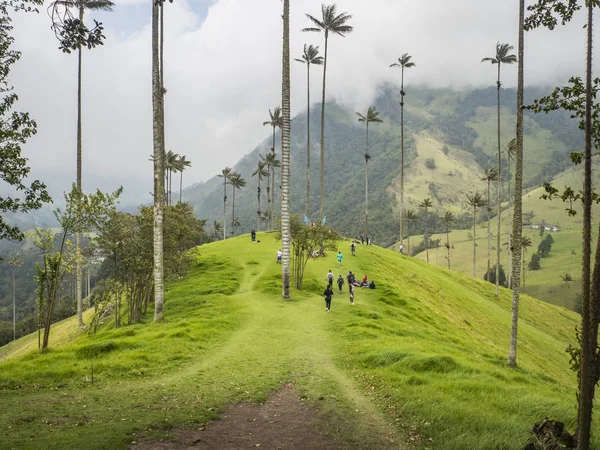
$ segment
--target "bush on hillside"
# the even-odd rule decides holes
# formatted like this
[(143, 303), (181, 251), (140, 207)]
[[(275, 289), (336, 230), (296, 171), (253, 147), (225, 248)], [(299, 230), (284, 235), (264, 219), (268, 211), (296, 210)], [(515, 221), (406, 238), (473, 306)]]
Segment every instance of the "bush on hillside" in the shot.
[[(494, 265), (494, 266), (490, 268), (490, 271), (485, 273), (483, 277), (485, 281), (489, 281), (490, 283), (495, 284), (496, 282), (496, 265)], [(499, 274), (499, 284), (502, 286), (506, 286), (506, 277), (504, 269), (502, 265), (500, 265)]]
[(415, 247), (411, 249), (411, 255), (414, 256), (421, 252), (426, 250), (427, 246), (426, 247), (425, 239), (428, 239), (429, 249), (434, 249), (441, 246), (441, 239), (431, 239), (426, 236), (424, 240), (422, 240), (420, 244)]
[(436, 169), (436, 164), (435, 159), (431, 158), (427, 158), (425, 162), (425, 166), (429, 169), (434, 170)]
[(540, 256), (536, 253), (534, 254), (533, 254), (531, 259), (528, 265), (529, 270), (539, 270), (541, 269), (540, 260)]
[(551, 235), (547, 234), (543, 241), (539, 244), (538, 249), (538, 253), (540, 257), (544, 257), (548, 255), (550, 252), (554, 241)]

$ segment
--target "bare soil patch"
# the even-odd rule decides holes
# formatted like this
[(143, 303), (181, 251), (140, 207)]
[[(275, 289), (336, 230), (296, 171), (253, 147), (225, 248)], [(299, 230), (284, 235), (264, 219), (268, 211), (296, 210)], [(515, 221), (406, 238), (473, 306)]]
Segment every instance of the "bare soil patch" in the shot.
[(172, 431), (172, 438), (168, 441), (145, 441), (131, 447), (137, 450), (170, 450), (174, 449), (219, 450), (257, 449), (280, 450), (300, 449), (305, 450), (333, 450), (337, 448), (333, 441), (318, 433), (317, 428), (319, 420), (315, 412), (300, 401), (291, 384), (286, 384), (278, 391), (271, 394), (266, 402), (258, 405), (245, 403), (230, 406), (222, 418), (199, 429), (176, 429)]

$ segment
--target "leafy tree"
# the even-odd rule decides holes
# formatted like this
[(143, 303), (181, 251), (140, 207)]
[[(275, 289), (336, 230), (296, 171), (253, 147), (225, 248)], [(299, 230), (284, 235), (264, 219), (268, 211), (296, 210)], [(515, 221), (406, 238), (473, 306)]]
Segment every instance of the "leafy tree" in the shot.
[(306, 168), (306, 196), (305, 215), (310, 218), (310, 195), (309, 197), (310, 189), (310, 104), (310, 65), (323, 65), (324, 58), (318, 55), (318, 46), (316, 46), (304, 44), (304, 50), (301, 58), (294, 59), (302, 64), (306, 64), (307, 70), (307, 145)]
[(540, 257), (546, 257), (550, 252), (554, 241), (551, 235), (549, 233), (542, 241), (538, 246), (538, 253)]
[[(532, 246), (532, 242), (530, 238), (526, 236), (522, 236), (521, 239), (521, 249), (522, 255), (521, 260), (525, 262), (525, 254), (527, 253), (527, 249), (531, 247)], [(523, 273), (522, 278), (523, 282), (523, 286), (525, 286), (525, 265), (523, 262)]]
[[(487, 269), (486, 273), (490, 272), (491, 254), (491, 218), (490, 214), (492, 209), (491, 208), (491, 182), (498, 180), (498, 174), (497, 170), (493, 167), (489, 167), (485, 172), (484, 178), (481, 178), (482, 181), (487, 181), (487, 219), (488, 225), (487, 234), (488, 240), (487, 265)], [(497, 251), (499, 252), (499, 247)], [(496, 279), (496, 277), (493, 278)]]
[[(501, 140), (500, 136), (501, 132), (500, 127), (500, 110), (501, 64), (512, 64), (517, 62), (517, 56), (509, 53), (514, 49), (511, 45), (498, 42), (496, 46), (496, 53), (495, 57), (482, 58), (482, 62), (490, 62), (497, 65), (497, 141), (498, 148), (497, 183), (497, 204), (498, 216), (497, 239), (497, 261), (496, 265), (498, 272), (500, 269), (500, 245), (501, 223), (501, 180), (502, 176), (501, 167)], [(496, 296), (499, 296), (499, 272), (496, 275)]]
[[(78, 189), (82, 190), (82, 47), (86, 46), (90, 49), (103, 44), (104, 37), (102, 24), (96, 20), (94, 28), (90, 29), (84, 24), (84, 15), (86, 11), (111, 11), (114, 4), (111, 0), (56, 0), (49, 6), (52, 23), (52, 27), (60, 43), (59, 47), (64, 53), (78, 52), (77, 97), (77, 155), (76, 160), (77, 164), (76, 183)], [(78, 319), (79, 326), (83, 326), (82, 289), (82, 268), (78, 261), (76, 269), (77, 284), (76, 291)], [(76, 244), (77, 252), (80, 252), (81, 235), (78, 233), (76, 237)]]
[(368, 163), (370, 158), (369, 149), (369, 123), (380, 123), (384, 121), (379, 117), (379, 113), (374, 106), (370, 106), (367, 111), (366, 115), (356, 112), (356, 114), (358, 117), (358, 121), (365, 123), (366, 127), (366, 151), (364, 155), (365, 161), (365, 232), (368, 237), (368, 233), (369, 235), (368, 226)]
[[(21, 156), (21, 145), (26, 143), (27, 139), (36, 134), (37, 130), (36, 122), (30, 118), (29, 114), (12, 111), (18, 99), (17, 95), (8, 81), (11, 66), (20, 59), (21, 53), (11, 48), (15, 40), (10, 34), (13, 28), (9, 10), (22, 11), (37, 11), (35, 7), (42, 4), (40, 0), (22, 1), (0, 0), (0, 91), (3, 95), (0, 101), (0, 165), (0, 221), (0, 239), (23, 240), (23, 234), (18, 226), (10, 225), (5, 221), (3, 215), (8, 212), (27, 212), (41, 208), (44, 203), (52, 202), (44, 184), (36, 179), (29, 186), (25, 182), (30, 170), (27, 164), (27, 159)], [(10, 192), (21, 192), (23, 195), (7, 194)]]
[[(233, 196), (232, 205), (232, 235), (235, 236), (235, 232), (236, 222), (234, 219), (236, 219), (235, 212), (235, 196), (236, 190), (240, 190), (242, 188), (246, 186), (246, 182), (239, 173), (233, 172), (235, 173), (230, 174), (229, 180), (232, 187)], [(237, 223), (239, 226), (239, 221)]]
[(528, 265), (529, 270), (533, 271), (535, 270), (539, 270), (541, 269), (540, 260), (541, 259), (538, 253), (533, 253), (530, 261)]
[(257, 169), (252, 173), (252, 177), (257, 176), (257, 199), (258, 203), (257, 216), (257, 231), (260, 231), (261, 211), (261, 201), (260, 203), (261, 195), (261, 184), (262, 178), (269, 175), (267, 171), (264, 168), (266, 164), (262, 159), (258, 163)]
[[(493, 284), (497, 283), (496, 282), (496, 268), (495, 266), (491, 268), (484, 274), (484, 280), (485, 280)], [(500, 285), (505, 286), (506, 284), (506, 275), (503, 267), (500, 267), (499, 274), (500, 272), (500, 279), (499, 281)]]
[(290, 217), (290, 207), (289, 203), (290, 193), (290, 135), (291, 131), (290, 102), (290, 32), (289, 28), (290, 20), (290, 0), (284, 0), (283, 22), (282, 79), (282, 173), (281, 200), (281, 220), (282, 242), (282, 297), (286, 299), (290, 298), (290, 244), (291, 240)]
[(233, 172), (231, 168), (225, 167), (217, 177), (223, 178), (224, 193), (223, 198), (223, 239), (226, 239), (226, 223), (227, 219), (226, 212), (227, 190), (227, 182), (230, 178), (230, 177)]
[(476, 246), (477, 248), (476, 239), (476, 213), (477, 209), (486, 205), (486, 202), (483, 198), (480, 193), (476, 193), (472, 195), (466, 194), (467, 198), (467, 203), (473, 210), (473, 277), (476, 278)]
[(451, 267), (450, 255), (451, 255), (450, 249), (451, 249), (449, 238), (450, 225), (454, 224), (457, 221), (453, 213), (447, 210), (445, 214), (442, 219), (446, 226), (446, 242), (445, 246), (447, 250), (448, 269), (452, 268)]
[(153, 122), (154, 192), (153, 227), (153, 264), (155, 312), (154, 317), (155, 322), (161, 321), (163, 317), (164, 291), (164, 246), (163, 235), (164, 207), (165, 201), (164, 196), (165, 188), (164, 184), (165, 164), (164, 125), (164, 105), (163, 84), (160, 71), (161, 63), (159, 56), (159, 10), (162, 6), (162, 2), (156, 0), (152, 1), (152, 66), (152, 88)]
[(337, 14), (337, 7), (335, 4), (327, 6), (323, 4), (322, 11), (321, 20), (307, 14), (306, 15), (313, 23), (317, 27), (311, 27), (305, 28), (301, 31), (308, 32), (319, 32), (323, 31), (325, 39), (325, 47), (323, 63), (323, 79), (322, 92), (321, 115), (320, 159), (320, 210), (319, 221), (322, 222), (324, 215), (325, 177), (324, 171), (325, 161), (325, 145), (324, 141), (325, 109), (326, 77), (326, 73), (328, 49), (328, 39), (330, 33), (338, 35), (343, 37), (347, 34), (353, 31), (353, 27), (346, 24), (352, 17), (346, 13)]
[(188, 167), (191, 167), (191, 161), (190, 161), (186, 159), (186, 155), (181, 155), (183, 156), (179, 156), (178, 163), (178, 169), (180, 173), (180, 184), (179, 199), (179, 203), (182, 203), (182, 178), (184, 170)]
[[(434, 205), (433, 204), (431, 200), (432, 199), (426, 198), (419, 204), (419, 207), (424, 208), (425, 214), (425, 236), (428, 236), (428, 208), (432, 207)], [(426, 257), (428, 264), (429, 262), (429, 251), (428, 253), (429, 247), (428, 240), (426, 237), (425, 241), (426, 251)]]
[(214, 240), (216, 241), (223, 238), (223, 224), (215, 220), (214, 219), (213, 224), (210, 228), (210, 237)]
[[(391, 64), (390, 67), (397, 67), (401, 69), (401, 88), (400, 92), (401, 98), (400, 102), (401, 110), (401, 152), (400, 175), (401, 192), (400, 195), (400, 204), (401, 218), (404, 213), (404, 98), (405, 94), (404, 87), (404, 70), (415, 66), (415, 63), (411, 61), (412, 56), (405, 52), (401, 57), (398, 58), (398, 63)], [(400, 221), (400, 244), (403, 244), (404, 232), (403, 228), (404, 224), (402, 218)]]

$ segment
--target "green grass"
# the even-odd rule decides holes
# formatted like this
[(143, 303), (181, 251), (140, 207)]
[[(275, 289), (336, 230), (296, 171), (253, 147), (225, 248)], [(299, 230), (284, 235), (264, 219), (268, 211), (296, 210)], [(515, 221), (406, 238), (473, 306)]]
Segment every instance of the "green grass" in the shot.
[[(60, 345), (51, 337), (52, 348), (44, 353), (20, 351), (20, 341), (3, 351), (0, 366), (0, 440), (2, 448), (122, 448), (145, 437), (168, 438), (173, 426), (196, 426), (218, 417), (228, 404), (245, 401), (260, 402), (286, 382), (293, 382), (301, 397), (332, 423), (318, 431), (328, 433), (341, 448), (386, 448), (381, 437), (392, 437), (400, 446), (411, 435), (424, 439), (415, 448), (450, 449), (519, 449), (525, 445), (532, 423), (546, 416), (562, 419), (572, 430), (576, 414), (574, 374), (569, 371), (565, 347), (572, 342), (578, 317), (567, 310), (526, 297), (522, 298), (517, 369), (505, 366), (509, 340), (511, 308), (510, 293), (503, 289), (498, 299), (484, 282), (376, 247), (358, 247), (356, 257), (350, 256), (347, 242), (340, 246), (346, 257), (340, 268), (334, 255), (308, 262), (304, 292), (293, 291), (292, 301), (281, 301), (280, 270), (273, 257), (280, 245), (271, 234), (259, 233), (260, 243), (252, 244), (248, 235), (204, 246), (188, 278), (167, 286), (164, 323), (153, 324), (149, 313), (145, 323), (117, 328), (107, 321), (95, 336), (72, 335)], [(346, 294), (334, 296), (331, 313), (325, 313), (322, 295), (328, 269), (344, 275), (350, 270), (376, 280), (377, 290), (357, 289), (355, 306), (350, 305)], [(54, 330), (75, 326), (68, 322)]]

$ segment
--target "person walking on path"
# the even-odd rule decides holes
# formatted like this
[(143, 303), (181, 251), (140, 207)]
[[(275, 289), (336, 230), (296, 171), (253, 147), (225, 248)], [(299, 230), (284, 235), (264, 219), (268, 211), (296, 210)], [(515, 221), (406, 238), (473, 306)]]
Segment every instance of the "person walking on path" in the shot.
[(399, 253), (402, 254), (403, 254), (403, 244), (400, 244)]
[(330, 268), (329, 271), (327, 275), (328, 285), (331, 290), (332, 288), (334, 279), (334, 275), (331, 270)]
[(326, 311), (329, 312), (331, 307), (331, 303), (333, 292), (333, 291), (329, 285), (328, 285), (325, 290), (323, 294), (325, 298), (326, 306)]
[(279, 250), (277, 252), (277, 258), (276, 262), (277, 264), (281, 264), (282, 256), (282, 252), (283, 251)]
[(355, 256), (355, 242), (353, 241), (350, 246), (352, 256)]
[(350, 304), (353, 305), (354, 305), (354, 285), (352, 284), (351, 283), (349, 287), (350, 299)]
[(340, 266), (342, 263), (343, 258), (344, 258), (340, 250), (339, 252), (338, 250), (337, 259)]
[(342, 290), (344, 282), (342, 275), (340, 274), (337, 280), (338, 287), (339, 289), (339, 293), (342, 294)]
[(354, 276), (352, 272), (350, 270), (346, 276), (349, 287), (350, 286), (353, 284), (354, 280)]

